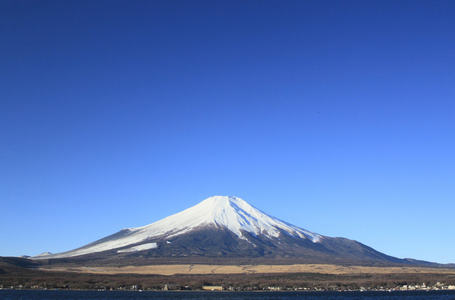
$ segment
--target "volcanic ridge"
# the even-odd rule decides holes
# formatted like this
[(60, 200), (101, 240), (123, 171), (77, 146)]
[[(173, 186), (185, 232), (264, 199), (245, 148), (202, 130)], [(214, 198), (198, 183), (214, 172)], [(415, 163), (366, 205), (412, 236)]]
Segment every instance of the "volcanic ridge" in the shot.
[(420, 261), (396, 258), (377, 251), (359, 242), (344, 238), (324, 236), (298, 227), (268, 215), (239, 198), (230, 196), (215, 196), (204, 200), (198, 204), (185, 210), (143, 227), (128, 228), (84, 246), (70, 251), (55, 254), (45, 253), (32, 258), (38, 260), (88, 260), (118, 262), (141, 260), (143, 264), (148, 263), (161, 262), (165, 259), (170, 262), (201, 261), (208, 262), (212, 259), (219, 261), (223, 259), (261, 259), (271, 262), (276, 261), (298, 263), (399, 264), (428, 264)]

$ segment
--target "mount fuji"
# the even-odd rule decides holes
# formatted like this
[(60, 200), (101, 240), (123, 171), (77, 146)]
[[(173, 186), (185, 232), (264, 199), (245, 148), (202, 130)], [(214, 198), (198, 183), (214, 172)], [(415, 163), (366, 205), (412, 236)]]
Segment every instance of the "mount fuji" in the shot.
[(111, 262), (141, 261), (143, 263), (182, 261), (193, 262), (226, 259), (255, 259), (315, 263), (402, 263), (413, 263), (409, 260), (401, 259), (386, 255), (358, 242), (344, 238), (327, 237), (298, 227), (273, 217), (252, 206), (240, 198), (224, 196), (215, 196), (204, 200), (198, 204), (185, 210), (143, 227), (128, 228), (84, 246), (70, 251), (55, 254), (47, 253), (32, 258), (39, 260), (82, 260), (86, 261), (91, 260)]

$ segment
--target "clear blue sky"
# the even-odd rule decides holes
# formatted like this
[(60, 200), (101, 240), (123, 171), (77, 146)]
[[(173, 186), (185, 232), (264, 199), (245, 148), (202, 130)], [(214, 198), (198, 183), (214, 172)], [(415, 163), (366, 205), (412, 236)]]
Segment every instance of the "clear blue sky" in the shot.
[(355, 239), (389, 255), (455, 264), (455, 1), (447, 1), (157, 1), (46, 1), (2, 0), (0, 6), (0, 256), (35, 255), (45, 251), (60, 252), (73, 249), (125, 228), (145, 225), (189, 207), (213, 195), (234, 195), (278, 218), (320, 234)]

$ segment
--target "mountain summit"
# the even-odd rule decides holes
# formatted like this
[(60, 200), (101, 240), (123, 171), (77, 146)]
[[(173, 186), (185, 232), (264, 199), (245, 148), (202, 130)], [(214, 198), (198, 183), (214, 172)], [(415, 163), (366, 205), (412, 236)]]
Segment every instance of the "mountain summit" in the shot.
[(291, 258), (301, 261), (322, 262), (337, 262), (349, 260), (375, 262), (404, 262), (402, 260), (383, 254), (358, 242), (343, 238), (334, 238), (325, 236), (303, 229), (280, 220), (269, 215), (252, 206), (240, 198), (228, 196), (216, 196), (205, 199), (198, 204), (183, 211), (142, 227), (124, 229), (114, 234), (77, 249), (57, 254), (42, 254), (33, 259), (47, 259), (70, 258), (125, 260), (140, 257), (144, 259), (153, 259), (166, 257), (189, 258), (199, 257), (208, 258), (276, 258), (280, 259)]
[(283, 231), (291, 235), (310, 239), (315, 243), (322, 237), (317, 234), (302, 229), (284, 222), (268, 215), (252, 206), (245, 201), (237, 197), (217, 196), (213, 196), (186, 210), (145, 227), (149, 232), (155, 232), (157, 228), (163, 228), (160, 232), (175, 232), (169, 237), (181, 234), (193, 229), (209, 225), (219, 228), (226, 228), (242, 239), (247, 239), (242, 232), (247, 232), (256, 235), (261, 234), (270, 238), (274, 237), (277, 238)]

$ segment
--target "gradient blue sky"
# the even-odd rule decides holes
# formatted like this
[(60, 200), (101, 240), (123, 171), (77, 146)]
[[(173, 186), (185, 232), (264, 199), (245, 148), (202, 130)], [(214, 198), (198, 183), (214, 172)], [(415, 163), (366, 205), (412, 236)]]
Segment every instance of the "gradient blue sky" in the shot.
[(0, 2), (0, 256), (36, 255), (44, 251), (59, 252), (73, 249), (125, 228), (145, 225), (189, 207), (213, 195), (234, 195), (278, 218), (320, 234), (355, 239), (389, 255), (455, 264), (455, 1), (263, 1), (30, 1), (4, 0)]

